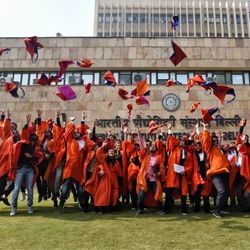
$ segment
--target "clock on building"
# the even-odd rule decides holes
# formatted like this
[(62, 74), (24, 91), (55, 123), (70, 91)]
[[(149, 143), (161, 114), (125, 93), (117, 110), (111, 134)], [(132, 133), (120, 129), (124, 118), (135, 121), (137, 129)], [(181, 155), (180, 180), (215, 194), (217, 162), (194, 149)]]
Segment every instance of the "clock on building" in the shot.
[(180, 106), (180, 98), (176, 95), (172, 93), (165, 95), (162, 100), (162, 104), (165, 110), (170, 111), (168, 112), (173, 112), (177, 110)]

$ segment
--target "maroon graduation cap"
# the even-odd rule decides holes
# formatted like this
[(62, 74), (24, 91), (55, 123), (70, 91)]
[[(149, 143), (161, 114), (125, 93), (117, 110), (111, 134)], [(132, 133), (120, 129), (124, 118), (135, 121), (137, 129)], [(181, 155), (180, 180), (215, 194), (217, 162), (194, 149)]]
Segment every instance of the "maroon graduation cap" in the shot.
[(173, 49), (174, 52), (173, 53), (170, 57), (169, 59), (170, 59), (175, 66), (177, 66), (183, 59), (187, 57), (187, 56), (181, 48), (172, 40), (171, 41), (171, 45)]
[(39, 41), (38, 43), (38, 39), (37, 36), (32, 36), (34, 37), (29, 37), (24, 39), (24, 42), (26, 47), (26, 51), (30, 54), (32, 63), (36, 63), (36, 62), (38, 58), (38, 50), (42, 48), (44, 48), (44, 47)]

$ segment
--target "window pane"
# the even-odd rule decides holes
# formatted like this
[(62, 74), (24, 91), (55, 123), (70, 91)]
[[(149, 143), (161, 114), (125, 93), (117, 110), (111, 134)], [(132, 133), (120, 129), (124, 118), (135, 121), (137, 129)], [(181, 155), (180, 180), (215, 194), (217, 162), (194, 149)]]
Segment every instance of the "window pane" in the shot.
[(36, 83), (34, 81), (38, 80), (37, 79), (37, 74), (36, 73), (32, 73), (31, 72), (30, 77), (29, 85), (33, 85)]
[(184, 74), (182, 74), (178, 73), (177, 76), (176, 80), (180, 82), (182, 84), (187, 84), (187, 79), (188, 81), (187, 77), (187, 74), (182, 73)]
[(215, 73), (214, 76), (216, 82), (219, 83), (225, 83), (226, 82), (225, 75), (220, 73)]
[(157, 84), (165, 84), (166, 80), (167, 80), (171, 77), (169, 77), (169, 73), (166, 72), (166, 73), (161, 72), (163, 73), (158, 73), (158, 77)]
[(15, 73), (14, 76), (14, 81), (19, 82), (20, 84), (21, 80), (21, 74), (17, 73)]
[(230, 72), (226, 72), (226, 83), (228, 84), (232, 84), (231, 73)]
[(249, 85), (249, 73), (245, 72), (244, 75), (244, 80), (245, 84)]
[(150, 79), (149, 76), (149, 72), (133, 72), (132, 74), (132, 78), (133, 82), (138, 82), (143, 80), (146, 79), (148, 80), (148, 84)]
[(22, 80), (21, 84), (24, 85), (28, 85), (29, 75), (30, 74), (23, 74), (22, 76)]
[(100, 83), (100, 73), (94, 73), (94, 81), (95, 85), (99, 85)]
[(85, 85), (89, 83), (92, 83), (93, 81), (93, 75), (91, 74), (82, 74), (82, 84)]
[[(157, 84), (156, 79), (156, 73), (154, 72), (152, 73), (151, 74), (151, 83), (152, 85), (156, 85)], [(149, 81), (148, 80), (148, 82), (149, 82)]]
[(128, 85), (132, 84), (132, 80), (131, 73), (127, 72), (129, 73), (120, 73), (120, 79), (119, 84), (124, 85)]
[(241, 74), (232, 74), (232, 83), (235, 84), (243, 84), (243, 75)]

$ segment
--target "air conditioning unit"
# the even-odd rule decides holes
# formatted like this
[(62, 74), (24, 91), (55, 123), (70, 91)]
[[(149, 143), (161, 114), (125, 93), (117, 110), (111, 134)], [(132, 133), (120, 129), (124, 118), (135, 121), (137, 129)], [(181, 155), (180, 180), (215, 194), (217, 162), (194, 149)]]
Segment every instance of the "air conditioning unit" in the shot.
[(216, 82), (216, 77), (206, 77), (206, 81), (209, 82)]
[(13, 78), (8, 77), (10, 78), (6, 77), (0, 77), (0, 85), (5, 85), (5, 82), (8, 82), (13, 83), (14, 82), (13, 79)]
[(133, 79), (133, 83), (134, 81), (135, 83), (143, 80), (148, 79), (148, 74), (143, 72), (134, 72), (132, 75)]
[(83, 81), (80, 76), (69, 76), (69, 84), (72, 85), (82, 85), (83, 83)]

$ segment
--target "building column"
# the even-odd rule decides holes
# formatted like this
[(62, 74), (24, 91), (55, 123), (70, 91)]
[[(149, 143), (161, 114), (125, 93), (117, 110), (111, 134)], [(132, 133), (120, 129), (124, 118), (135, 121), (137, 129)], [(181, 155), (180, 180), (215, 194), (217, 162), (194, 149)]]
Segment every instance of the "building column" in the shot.
[(231, 22), (229, 10), (228, 2), (226, 0), (226, 5), (227, 19), (228, 33), (228, 37), (232, 37), (231, 30)]
[(217, 32), (216, 19), (215, 6), (214, 0), (212, 3), (213, 10), (214, 22), (214, 36), (217, 37)]
[(206, 8), (207, 22), (207, 34), (209, 38), (210, 36), (210, 27), (209, 12), (208, 5), (208, 1), (206, 1)]
[(186, 15), (187, 29), (187, 37), (189, 37), (189, 25), (188, 12), (188, 3), (186, 0)]
[(219, 3), (220, 18), (221, 32), (221, 36), (224, 37), (224, 32), (223, 17), (222, 11), (221, 0)]
[(182, 16), (181, 6), (181, 2), (179, 2), (179, 33), (181, 38), (182, 36), (182, 19), (181, 14)]
[(247, 20), (247, 24), (248, 30), (247, 28), (248, 32), (248, 37), (250, 37), (250, 23), (249, 12), (249, 8), (247, 0), (245, 4), (246, 14)]
[(103, 10), (104, 10), (103, 13), (104, 20), (103, 21), (103, 27), (102, 34), (103, 32), (103, 37), (105, 37), (105, 33), (106, 19), (106, 5), (105, 3)]
[(200, 16), (200, 37), (203, 37), (203, 10), (201, 1), (199, 1)]
[(168, 37), (168, 30), (169, 26), (167, 14), (168, 13), (167, 8), (168, 10), (168, 4), (167, 0), (165, 0), (165, 4), (166, 16), (166, 28), (165, 26), (166, 32), (166, 37)]
[(235, 37), (238, 38), (238, 31), (237, 26), (236, 15), (236, 11), (235, 2), (233, 1), (232, 5), (233, 11), (234, 23), (234, 27)]
[(112, 23), (113, 15), (113, 4), (111, 4), (110, 11), (110, 26), (109, 24), (110, 28), (109, 33), (110, 33), (109, 35), (111, 38), (112, 34), (112, 25), (113, 21)]
[(195, 8), (194, 1), (192, 2), (193, 14), (193, 23), (194, 33), (194, 37), (196, 37), (196, 21)]
[(133, 6), (134, 8), (133, 4), (133, 0), (131, 0), (131, 18), (132, 16), (131, 25), (131, 37), (133, 37), (133, 24), (134, 26), (133, 19), (133, 15), (134, 11)]
[(243, 15), (242, 4), (240, 0), (239, 5), (240, 16), (241, 30), (241, 37), (244, 38), (245, 36), (244, 28), (243, 19)]

